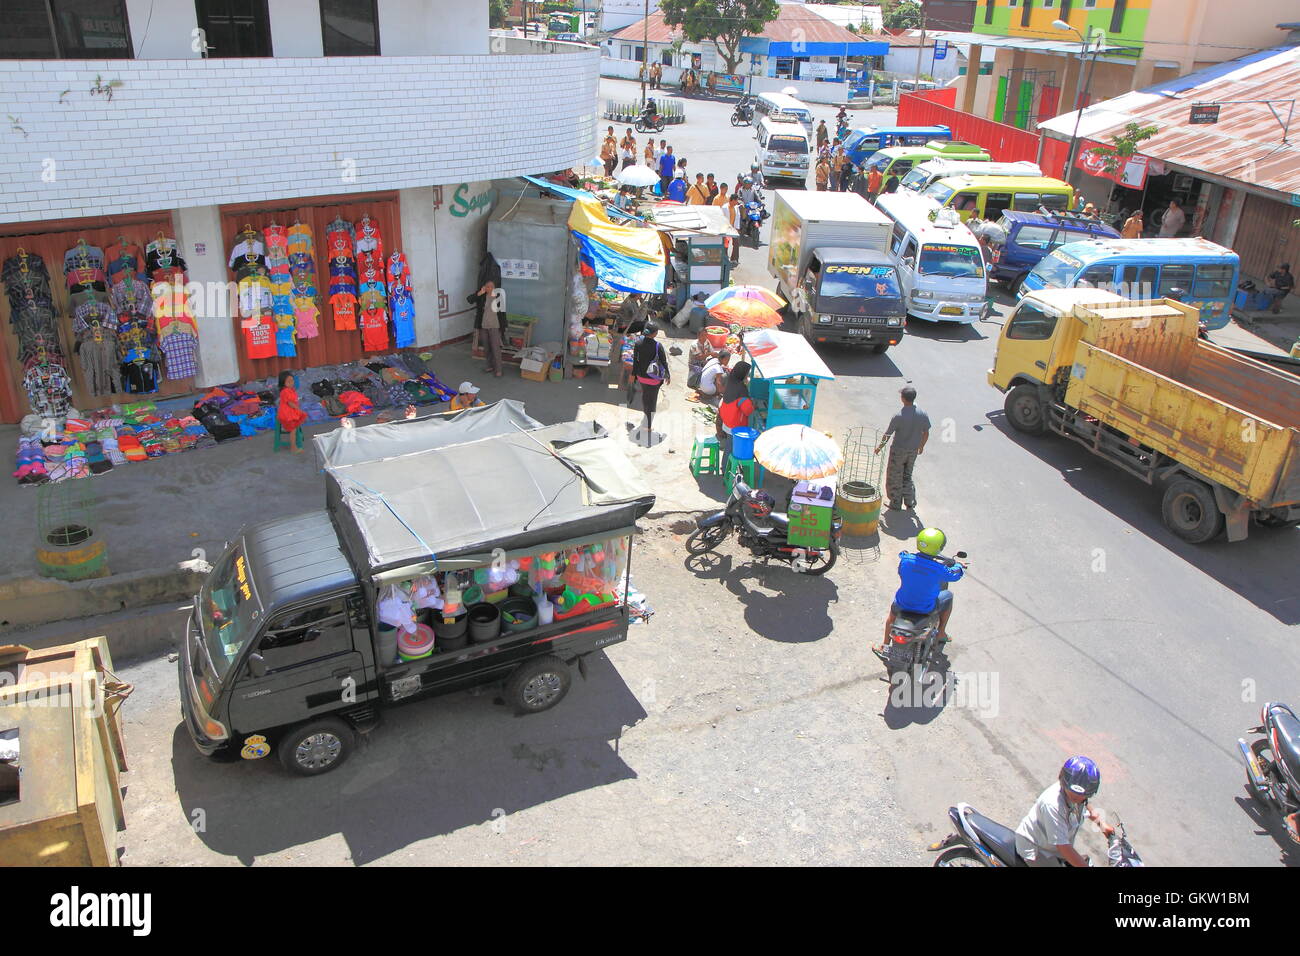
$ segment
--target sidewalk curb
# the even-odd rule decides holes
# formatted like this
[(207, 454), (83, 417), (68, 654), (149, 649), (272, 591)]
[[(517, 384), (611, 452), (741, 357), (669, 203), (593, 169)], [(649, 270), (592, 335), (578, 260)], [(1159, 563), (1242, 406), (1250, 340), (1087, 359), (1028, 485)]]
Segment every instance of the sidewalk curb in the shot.
[(78, 620), (173, 603), (188, 602), (198, 590), (207, 569), (196, 562), (187, 562), (169, 568), (138, 571), (75, 582), (68, 582), (32, 575), (12, 575), (0, 579), (0, 636), (7, 636), (11, 630), (37, 627), (64, 621)]

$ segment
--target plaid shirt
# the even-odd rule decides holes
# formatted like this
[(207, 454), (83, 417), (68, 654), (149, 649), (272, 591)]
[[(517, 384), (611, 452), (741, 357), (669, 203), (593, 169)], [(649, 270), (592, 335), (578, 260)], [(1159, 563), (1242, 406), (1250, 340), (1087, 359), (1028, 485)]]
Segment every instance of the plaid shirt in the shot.
[(166, 377), (171, 380), (193, 377), (197, 374), (197, 337), (186, 332), (172, 332), (161, 340), (159, 346), (166, 358)]

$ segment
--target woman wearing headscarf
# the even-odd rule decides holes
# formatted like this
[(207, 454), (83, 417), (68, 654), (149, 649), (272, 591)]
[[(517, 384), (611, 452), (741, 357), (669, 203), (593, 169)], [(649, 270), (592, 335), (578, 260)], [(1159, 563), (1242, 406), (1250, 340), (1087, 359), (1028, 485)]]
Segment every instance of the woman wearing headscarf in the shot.
[(671, 381), (667, 358), (662, 345), (656, 338), (657, 328), (653, 322), (646, 322), (641, 340), (633, 348), (633, 376), (641, 387), (642, 403), (645, 419), (646, 447), (650, 446), (653, 436), (653, 419), (657, 406), (659, 390), (663, 384)]
[[(485, 371), (493, 373), (497, 377), (502, 377), (502, 343), (506, 327), (506, 316), (501, 290), (502, 277), (500, 266), (490, 252), (485, 250), (479, 266), (477, 292), (469, 298), (477, 306), (474, 327), (474, 344), (478, 345), (480, 330), (486, 340), (487, 364)], [(491, 315), (485, 328), (484, 323), (484, 309), (490, 310)]]
[(720, 445), (728, 456), (732, 450), (732, 434), (734, 429), (747, 426), (754, 409), (754, 404), (749, 394), (747, 379), (752, 366), (746, 362), (739, 362), (729, 373), (718, 412), (717, 423), (717, 435)]

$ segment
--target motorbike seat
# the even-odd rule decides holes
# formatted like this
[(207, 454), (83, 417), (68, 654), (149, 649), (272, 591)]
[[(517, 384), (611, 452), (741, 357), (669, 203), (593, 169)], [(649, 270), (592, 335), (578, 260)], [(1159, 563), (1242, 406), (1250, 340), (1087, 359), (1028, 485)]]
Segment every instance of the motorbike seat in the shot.
[(999, 860), (1008, 866), (1017, 867), (1026, 865), (1016, 852), (1015, 831), (972, 810), (967, 810), (966, 819), (972, 829)]
[(1271, 714), (1276, 733), (1278, 752), (1275, 757), (1284, 765), (1292, 779), (1300, 781), (1300, 720), (1287, 708), (1279, 706), (1272, 708)]

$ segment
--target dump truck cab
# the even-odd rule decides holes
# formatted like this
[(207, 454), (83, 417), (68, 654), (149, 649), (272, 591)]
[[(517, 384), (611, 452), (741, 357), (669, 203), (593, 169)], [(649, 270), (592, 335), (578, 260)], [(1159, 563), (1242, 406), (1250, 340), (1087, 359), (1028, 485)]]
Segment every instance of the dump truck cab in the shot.
[(1076, 345), (1083, 331), (1083, 324), (1075, 315), (1076, 307), (1124, 302), (1122, 297), (1108, 290), (1085, 288), (1039, 290), (1024, 297), (1004, 324), (993, 367), (987, 375), (988, 383), (1004, 392), (1020, 384), (1051, 385), (1068, 376), (1073, 363)]

